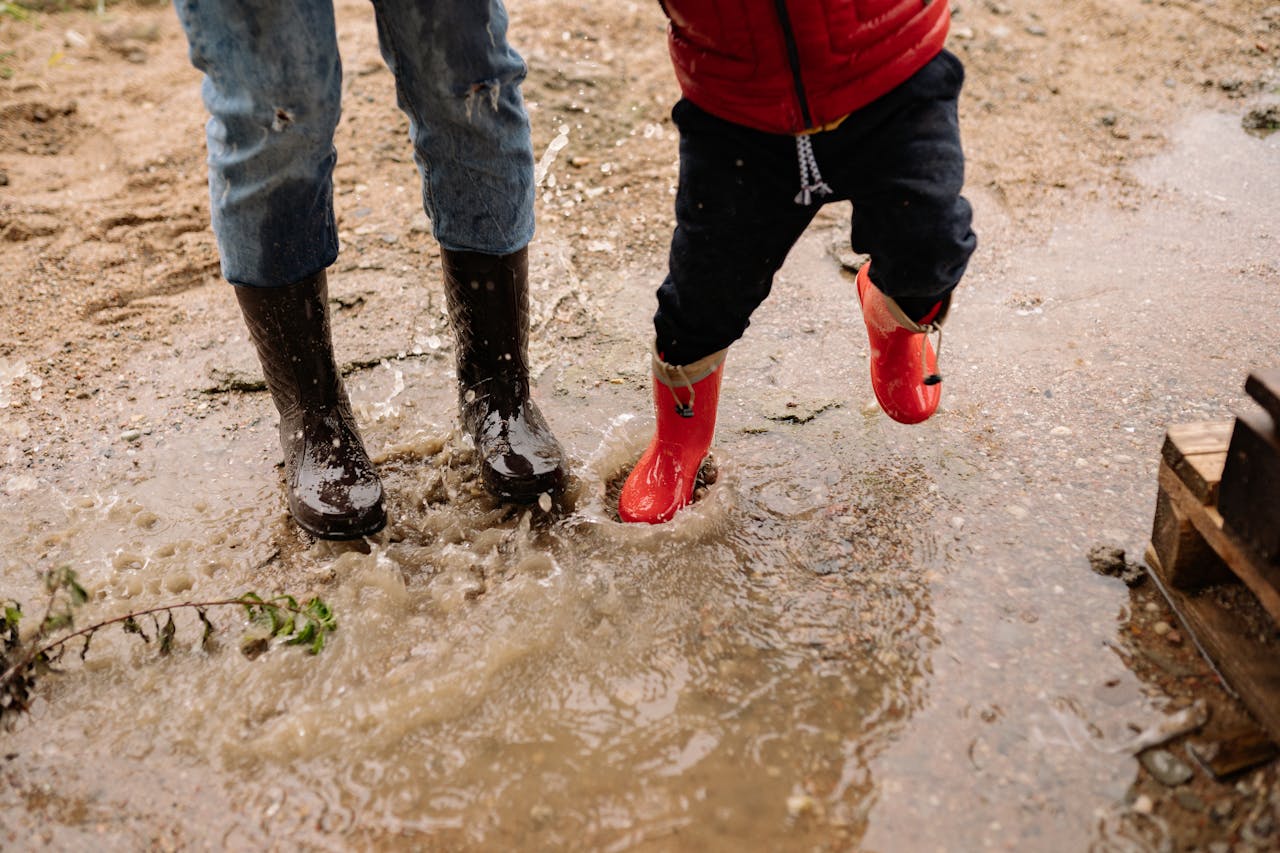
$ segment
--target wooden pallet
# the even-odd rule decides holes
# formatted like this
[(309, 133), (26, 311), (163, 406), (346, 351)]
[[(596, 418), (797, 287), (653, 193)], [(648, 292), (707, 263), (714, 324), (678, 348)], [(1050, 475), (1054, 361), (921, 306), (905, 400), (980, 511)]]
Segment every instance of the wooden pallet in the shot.
[[(1162, 451), (1157, 502), (1151, 541), (1146, 554), (1149, 573), (1200, 650), (1273, 739), (1280, 742), (1280, 564), (1259, 552), (1255, 538), (1246, 539), (1234, 532), (1231, 523), (1225, 523), (1218, 506), (1224, 474), (1240, 468), (1240, 459), (1228, 461), (1237, 421), (1175, 425), (1168, 430)], [(1280, 505), (1263, 506), (1280, 529)], [(1257, 510), (1249, 521), (1257, 530)], [(1240, 488), (1229, 481), (1230, 490)]]

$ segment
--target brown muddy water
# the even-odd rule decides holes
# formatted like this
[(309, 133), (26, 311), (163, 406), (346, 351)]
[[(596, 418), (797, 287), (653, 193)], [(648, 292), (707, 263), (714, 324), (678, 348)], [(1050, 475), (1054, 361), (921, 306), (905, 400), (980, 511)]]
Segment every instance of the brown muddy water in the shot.
[[(167, 399), (142, 393), (127, 407), (156, 425), (130, 443), (104, 434), (64, 494), (34, 477), (7, 472), (0, 528), (6, 595), (34, 601), (40, 568), (69, 562), (94, 595), (85, 618), (168, 602), (257, 591), (324, 595), (341, 627), (317, 658), (283, 646), (251, 660), (239, 653), (240, 615), (222, 612), (219, 644), (202, 652), (193, 618), (166, 659), (122, 634), (101, 634), (85, 662), (43, 682), (33, 709), (3, 740), (0, 820), (14, 849), (247, 848), (705, 850), (1161, 849), (1159, 817), (1135, 816), (1124, 802), (1138, 765), (1124, 747), (1134, 731), (1164, 719), (1166, 702), (1125, 667), (1114, 642), (1130, 599), (1121, 581), (1091, 575), (1085, 553), (1100, 542), (1140, 555), (1149, 531), (1160, 441), (1168, 423), (1231, 416), (1248, 369), (1276, 363), (1280, 138), (1247, 137), (1235, 116), (1204, 115), (1181, 127), (1174, 151), (1137, 169), (1148, 199), (1135, 212), (1083, 209), (1039, 246), (1021, 241), (981, 192), (974, 194), (983, 241), (945, 336), (943, 412), (918, 428), (894, 425), (874, 408), (852, 282), (835, 261), (848, 213), (825, 214), (798, 247), (727, 367), (716, 450), (719, 477), (699, 503), (662, 528), (623, 526), (611, 518), (609, 483), (639, 454), (651, 422), (643, 381), (653, 270), (635, 270), (582, 296), (594, 332), (562, 358), (551, 341), (535, 345), (543, 406), (574, 460), (576, 479), (565, 507), (525, 510), (495, 505), (479, 492), (454, 428), (449, 366), (431, 329), (419, 330), (422, 354), (357, 373), (349, 385), (390, 492), (394, 525), (362, 546), (304, 543), (283, 518), (274, 467), (274, 415), (264, 394), (225, 397), (201, 420), (166, 428)], [(0, 418), (13, 441), (39, 442), (1, 395)], [(0, 371), (4, 395), (39, 393), (13, 362)], [(190, 380), (156, 357), (154, 387)], [(225, 351), (243, 354), (238, 327)]]

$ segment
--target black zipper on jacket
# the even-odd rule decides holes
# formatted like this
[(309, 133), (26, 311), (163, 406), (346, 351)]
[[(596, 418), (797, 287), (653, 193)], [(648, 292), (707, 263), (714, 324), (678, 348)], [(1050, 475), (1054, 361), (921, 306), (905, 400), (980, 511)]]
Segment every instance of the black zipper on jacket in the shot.
[(801, 76), (800, 57), (785, 0), (775, 0), (775, 5), (783, 32), (789, 61), (793, 74), (793, 79), (805, 129), (811, 128), (813, 124), (807, 101)]

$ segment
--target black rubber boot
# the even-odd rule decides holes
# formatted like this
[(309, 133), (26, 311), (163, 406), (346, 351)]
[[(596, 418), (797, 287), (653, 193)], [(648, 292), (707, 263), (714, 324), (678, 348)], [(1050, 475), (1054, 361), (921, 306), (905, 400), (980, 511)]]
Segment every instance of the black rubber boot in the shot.
[(530, 396), (527, 359), (528, 323), (527, 248), (503, 257), (470, 252), (442, 251), (448, 308), (455, 336), (460, 411), (463, 425), (474, 439), (484, 484), (490, 492), (501, 499), (525, 503), (535, 501), (542, 493), (557, 493), (564, 487), (564, 452)]
[(260, 361), (268, 387), (280, 416), (279, 433), (284, 456), (289, 509), (299, 526), (318, 537), (328, 539), (353, 539), (378, 532), (386, 523), (383, 488), (360, 437), (333, 353), (327, 305), (327, 279), (324, 272), (285, 287), (263, 288), (236, 286), (236, 294)]

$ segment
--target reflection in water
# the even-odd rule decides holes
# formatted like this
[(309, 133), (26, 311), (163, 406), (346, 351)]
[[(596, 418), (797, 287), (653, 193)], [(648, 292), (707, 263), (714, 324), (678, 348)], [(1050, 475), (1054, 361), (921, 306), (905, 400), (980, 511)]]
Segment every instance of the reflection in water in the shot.
[[(394, 847), (418, 835), (443, 845), (615, 849), (654, 847), (720, 848), (860, 839), (876, 793), (869, 765), (922, 702), (934, 639), (924, 572), (936, 548), (922, 548), (920, 521), (930, 515), (927, 478), (913, 464), (847, 454), (850, 462), (832, 467), (828, 448), (798, 447), (805, 439), (788, 433), (731, 443), (721, 452), (719, 478), (701, 501), (661, 528), (613, 522), (606, 487), (635, 455), (644, 429), (616, 423), (585, 462), (561, 512), (498, 506), (476, 488), (469, 451), (443, 430), (429, 430), (390, 449), (381, 460), (394, 524), (368, 544), (304, 543), (280, 516), (261, 517), (279, 498), (244, 461), (213, 460), (207, 490), (178, 489), (174, 474), (154, 469), (107, 496), (69, 500), (6, 543), (75, 566), (95, 594), (95, 614), (111, 615), (136, 605), (241, 591), (320, 593), (335, 607), (341, 628), (318, 658), (282, 647), (251, 661), (236, 651), (239, 614), (222, 613), (219, 647), (202, 653), (189, 625), (176, 653), (164, 659), (122, 636), (104, 635), (85, 666), (45, 683), (43, 701), (14, 734), (15, 749), (29, 767), (46, 767), (94, 820), (93, 766), (145, 764), (159, 780), (199, 778), (227, 808), (212, 822), (185, 824), (184, 838), (234, 846), (285, 837), (316, 845)], [(54, 731), (73, 763), (38, 750)], [(0, 801), (7, 816), (41, 811), (8, 795)]]

